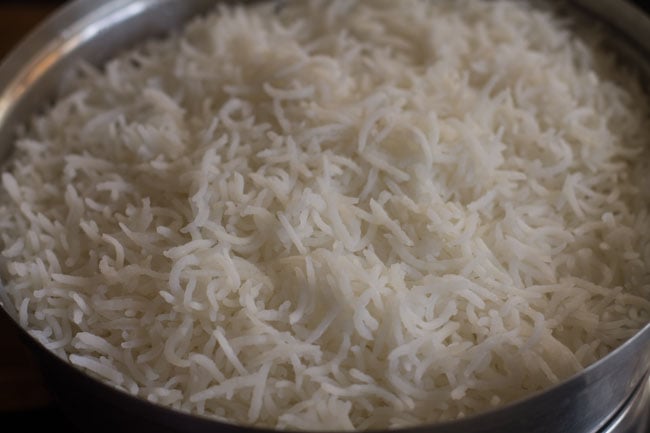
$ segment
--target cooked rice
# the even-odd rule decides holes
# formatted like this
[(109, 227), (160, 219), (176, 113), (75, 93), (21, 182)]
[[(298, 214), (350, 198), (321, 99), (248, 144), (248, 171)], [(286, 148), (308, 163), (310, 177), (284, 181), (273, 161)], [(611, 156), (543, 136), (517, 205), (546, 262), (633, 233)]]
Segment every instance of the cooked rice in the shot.
[(555, 384), (609, 353), (648, 322), (650, 281), (648, 133), (650, 109), (637, 79), (600, 48), (598, 36), (577, 37), (569, 20), (515, 1), (316, 1), (220, 8), (215, 13), (192, 21), (181, 33), (145, 44), (110, 61), (101, 71), (86, 65), (54, 107), (32, 121), (1, 177), (4, 188), (0, 219), (4, 264), (3, 301), (27, 330), (53, 352), (120, 389), (167, 406), (236, 423), (291, 429), (360, 429), (407, 426), (458, 418), (509, 402)]

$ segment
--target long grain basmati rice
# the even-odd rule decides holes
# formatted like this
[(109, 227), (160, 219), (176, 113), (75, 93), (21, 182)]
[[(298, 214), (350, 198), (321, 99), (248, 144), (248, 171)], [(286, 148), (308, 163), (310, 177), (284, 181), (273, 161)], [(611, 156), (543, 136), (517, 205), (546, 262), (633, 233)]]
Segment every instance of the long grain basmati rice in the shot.
[(396, 427), (458, 418), (497, 406), (557, 383), (610, 352), (647, 323), (650, 310), (650, 245), (648, 207), (648, 104), (636, 78), (600, 48), (597, 36), (576, 37), (568, 20), (520, 1), (315, 1), (218, 8), (217, 12), (194, 20), (180, 33), (120, 55), (101, 71), (86, 65), (53, 108), (33, 120), (2, 175), (3, 303), (36, 338), (63, 358), (119, 388), (164, 405), (241, 424), (297, 429), (358, 429)]

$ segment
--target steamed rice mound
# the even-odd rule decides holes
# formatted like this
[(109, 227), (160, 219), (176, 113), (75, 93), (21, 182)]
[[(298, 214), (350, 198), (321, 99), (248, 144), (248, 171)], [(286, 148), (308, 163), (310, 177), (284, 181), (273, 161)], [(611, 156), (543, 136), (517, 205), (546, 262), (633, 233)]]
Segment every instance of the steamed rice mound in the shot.
[(650, 109), (637, 79), (599, 49), (598, 36), (576, 37), (568, 20), (515, 1), (301, 1), (221, 8), (164, 40), (149, 42), (110, 61), (100, 70), (84, 65), (55, 105), (27, 126), (2, 174), (1, 226), (3, 283), (1, 299), (30, 333), (59, 356), (116, 387), (160, 404), (234, 423), (292, 429), (360, 429), (410, 426), (478, 413), (552, 386), (609, 353), (648, 322), (650, 311), (649, 135)]

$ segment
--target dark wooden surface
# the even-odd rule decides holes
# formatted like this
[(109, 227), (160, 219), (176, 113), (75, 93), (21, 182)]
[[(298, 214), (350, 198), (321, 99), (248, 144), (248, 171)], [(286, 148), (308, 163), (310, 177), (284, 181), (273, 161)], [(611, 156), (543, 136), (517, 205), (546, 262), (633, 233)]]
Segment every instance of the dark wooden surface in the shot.
[(38, 3), (12, 1), (14, 2), (0, 2), (0, 56), (2, 56), (11, 49), (17, 41), (53, 10), (58, 4), (54, 2)]

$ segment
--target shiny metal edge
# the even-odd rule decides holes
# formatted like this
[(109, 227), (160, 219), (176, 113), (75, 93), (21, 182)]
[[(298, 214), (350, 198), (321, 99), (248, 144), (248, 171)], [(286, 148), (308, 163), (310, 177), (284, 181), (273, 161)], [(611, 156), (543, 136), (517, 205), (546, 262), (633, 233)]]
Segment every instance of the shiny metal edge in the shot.
[(650, 376), (646, 376), (619, 412), (599, 433), (648, 433), (650, 430)]
[[(68, 5), (42, 27), (38, 29), (20, 44), (0, 66), (0, 83), (6, 82), (5, 90), (0, 96), (0, 116), (5, 115), (13, 104), (47, 71), (75, 48), (97, 35), (101, 31), (128, 17), (143, 11), (147, 7), (140, 2), (130, 5), (128, 0), (111, 1), (101, 0), (99, 7), (91, 1), (84, 1)], [(89, 13), (79, 20), (60, 30), (54, 30), (59, 34), (51, 35), (50, 28), (58, 29), (58, 22), (67, 22), (70, 18), (84, 13), (85, 6), (92, 6)], [(28, 61), (24, 61), (23, 57), (28, 57)], [(0, 126), (4, 118), (0, 117)]]
[[(57, 11), (18, 45), (0, 65), (0, 161), (6, 156), (14, 136), (15, 127), (26, 118), (23, 113), (33, 114), (42, 109), (43, 99), (55, 96), (50, 92), (39, 96), (39, 105), (31, 105), (27, 111), (16, 110), (22, 99), (46, 80), (59, 77), (56, 68), (70, 61), (68, 57), (101, 34), (119, 24), (167, 4), (175, 4), (186, 19), (218, 2), (217, 0), (76, 0)], [(513, 412), (530, 413), (524, 409), (537, 406), (541, 400), (558, 402), (567, 390), (600, 380), (605, 376), (607, 370), (623, 364), (611, 362), (628, 357), (632, 353), (642, 352), (638, 359), (639, 373), (625, 385), (632, 394), (650, 364), (650, 323), (610, 354), (588, 367), (582, 372), (554, 386), (507, 405), (458, 420), (397, 430), (403, 432), (414, 432), (449, 433), (461, 431), (477, 431), (476, 425), (505, 425), (498, 419)], [(634, 6), (623, 0), (571, 0), (574, 4), (603, 21), (634, 43), (625, 55), (631, 54), (636, 60), (642, 59), (639, 65), (647, 74), (647, 58), (650, 51), (650, 18)], [(183, 417), (205, 423), (232, 427), (232, 424), (218, 422), (208, 417), (193, 415), (163, 407), (167, 411)], [(111, 388), (99, 380), (93, 379), (101, 386), (121, 394), (135, 403), (157, 408), (161, 407), (120, 390)], [(610, 420), (602, 419), (592, 426), (590, 431), (597, 432)], [(26, 337), (34, 345), (42, 347), (38, 342), (16, 323)], [(100, 55), (94, 58), (94, 63), (102, 63), (109, 55)], [(9, 316), (15, 323), (15, 317), (4, 308), (0, 308), (0, 313)], [(169, 30), (174, 27), (165, 28), (165, 23), (179, 21), (172, 19), (160, 25), (159, 31)], [(270, 432), (276, 430), (252, 429), (261, 432)]]
[[(43, 109), (44, 101), (50, 102), (57, 96), (60, 82), (74, 62), (82, 58), (94, 64), (101, 64), (120, 51), (129, 48), (141, 40), (162, 35), (177, 27), (179, 23), (216, 5), (217, 0), (77, 0), (62, 7), (26, 37), (0, 64), (0, 160), (4, 160), (10, 152), (16, 129), (25, 119)], [(135, 26), (124, 26), (128, 22), (147, 17), (144, 23)], [(100, 36), (111, 34), (110, 46), (101, 42)], [(113, 31), (120, 26), (121, 32)]]
[(586, 10), (603, 19), (611, 26), (625, 34), (648, 54), (650, 54), (650, 16), (645, 13), (637, 7), (627, 1), (615, 0), (572, 0), (572, 2)]

